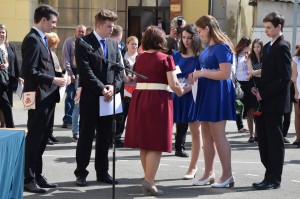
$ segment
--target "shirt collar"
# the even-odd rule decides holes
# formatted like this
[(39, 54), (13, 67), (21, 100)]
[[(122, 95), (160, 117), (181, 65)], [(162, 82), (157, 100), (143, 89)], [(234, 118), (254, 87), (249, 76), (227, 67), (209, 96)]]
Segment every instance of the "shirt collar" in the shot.
[(274, 40), (273, 39), (270, 43), (270, 46), (272, 46), (277, 39), (283, 35), (282, 31), (281, 33), (280, 31), (279, 37)]
[(31, 27), (34, 29), (39, 33), (40, 37), (44, 39), (45, 35), (42, 31), (35, 27)]
[(105, 38), (101, 38), (101, 36), (97, 34), (98, 33), (94, 30), (93, 32), (97, 39), (99, 41), (104, 39), (105, 41)]

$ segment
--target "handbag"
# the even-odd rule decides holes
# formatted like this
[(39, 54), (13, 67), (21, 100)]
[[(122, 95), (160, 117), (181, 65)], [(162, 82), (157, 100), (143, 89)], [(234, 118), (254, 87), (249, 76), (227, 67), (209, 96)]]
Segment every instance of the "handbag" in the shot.
[(242, 91), (240, 83), (237, 81), (236, 81), (235, 85), (235, 89), (236, 99), (242, 99), (244, 96), (244, 92)]

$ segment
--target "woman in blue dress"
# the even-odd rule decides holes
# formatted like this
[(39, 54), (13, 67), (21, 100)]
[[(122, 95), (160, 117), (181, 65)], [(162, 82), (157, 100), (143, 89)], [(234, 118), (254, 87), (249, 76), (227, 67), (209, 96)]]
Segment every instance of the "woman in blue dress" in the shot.
[[(183, 179), (187, 180), (189, 179), (193, 179), (197, 170), (197, 164), (200, 152), (201, 144), (200, 129), (198, 125), (194, 122), (193, 115), (194, 107), (195, 103), (191, 91), (180, 97), (174, 94), (173, 95), (174, 119), (174, 123), (176, 123), (176, 127), (175, 146), (177, 153), (179, 147), (184, 147), (185, 136), (187, 131), (187, 127), (184, 129), (181, 127), (188, 123), (191, 132), (192, 138), (191, 161), (188, 169)], [(198, 35), (197, 29), (192, 25), (186, 25), (182, 30), (181, 38), (180, 42), (179, 51), (175, 51), (172, 55), (176, 66), (179, 66), (181, 73), (177, 74), (177, 77), (180, 83), (187, 83), (188, 75), (194, 72), (196, 68), (200, 66), (198, 58), (201, 48), (201, 41)], [(183, 146), (178, 146), (177, 142), (179, 139), (184, 140), (181, 144)]]
[[(235, 179), (232, 174), (231, 161), (231, 148), (225, 133), (226, 120), (236, 120), (235, 95), (233, 84), (230, 77), (233, 54), (233, 45), (226, 35), (221, 31), (218, 23), (215, 18), (209, 15), (206, 15), (199, 18), (195, 23), (201, 39), (207, 42), (207, 46), (202, 52), (199, 57), (201, 70), (196, 71), (188, 77), (192, 84), (197, 81), (198, 87), (195, 109), (194, 119), (200, 121), (203, 142), (203, 146), (205, 165), (205, 170), (203, 175), (199, 180), (194, 182), (194, 185), (204, 185), (210, 182), (212, 187), (233, 187)], [(213, 183), (215, 179), (214, 169), (213, 165), (216, 152), (218, 153), (222, 167), (222, 175), (216, 183)]]

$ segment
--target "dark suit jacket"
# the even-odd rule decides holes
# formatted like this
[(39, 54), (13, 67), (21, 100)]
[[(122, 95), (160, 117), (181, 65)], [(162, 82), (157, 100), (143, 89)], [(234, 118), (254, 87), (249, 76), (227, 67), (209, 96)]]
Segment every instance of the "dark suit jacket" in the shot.
[(19, 66), (16, 50), (14, 45), (10, 43), (7, 49), (8, 53), (8, 59), (9, 65), (8, 70), (10, 77), (17, 78), (19, 77)]
[[(102, 94), (102, 90), (104, 89), (106, 84), (113, 85), (113, 70), (111, 70), (111, 63), (106, 64), (98, 58), (93, 55), (87, 53), (87, 51), (84, 47), (79, 44), (79, 40), (77, 40), (75, 44), (75, 55), (79, 77), (79, 84), (82, 88), (82, 91), (80, 99), (80, 103), (99, 104), (99, 98)], [(108, 38), (107, 40), (108, 60), (110, 60), (118, 63), (121, 58), (118, 47), (118, 43), (112, 39)], [(81, 38), (84, 40), (84, 41), (92, 46), (95, 54), (101, 55), (102, 51), (101, 47), (96, 37), (93, 32)], [(123, 71), (119, 71), (116, 75), (116, 92), (119, 92), (122, 84), (123, 78)], [(100, 79), (105, 76), (106, 76), (106, 82), (102, 82)], [(106, 71), (106, 75), (102, 74)]]
[(284, 39), (282, 35), (276, 40), (268, 51), (268, 49), (270, 42), (266, 44), (263, 48), (262, 69), (261, 80), (259, 84), (259, 88), (260, 94), (263, 99), (261, 103), (263, 112), (278, 113), (284, 113), (289, 112), (290, 107), (290, 91), (291, 69), (291, 57), (289, 45)]
[(22, 74), (24, 78), (24, 92), (37, 91), (36, 95), (36, 104), (43, 102), (59, 102), (59, 97), (58, 88), (56, 85), (52, 84), (53, 80), (56, 75), (54, 66), (51, 54), (48, 54), (47, 48), (39, 34), (36, 30), (32, 28), (30, 32), (26, 36), (23, 41), (21, 49), (22, 53)]

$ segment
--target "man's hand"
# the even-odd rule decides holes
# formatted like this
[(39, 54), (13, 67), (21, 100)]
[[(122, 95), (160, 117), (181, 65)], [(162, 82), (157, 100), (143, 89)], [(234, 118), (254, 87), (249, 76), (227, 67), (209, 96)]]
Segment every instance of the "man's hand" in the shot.
[(62, 87), (66, 85), (66, 80), (63, 78), (58, 77), (54, 77), (53, 82), (51, 82), (57, 86)]
[(113, 94), (113, 86), (111, 85), (105, 85), (105, 87), (102, 91), (102, 93), (104, 97), (104, 101), (108, 102), (112, 100)]

